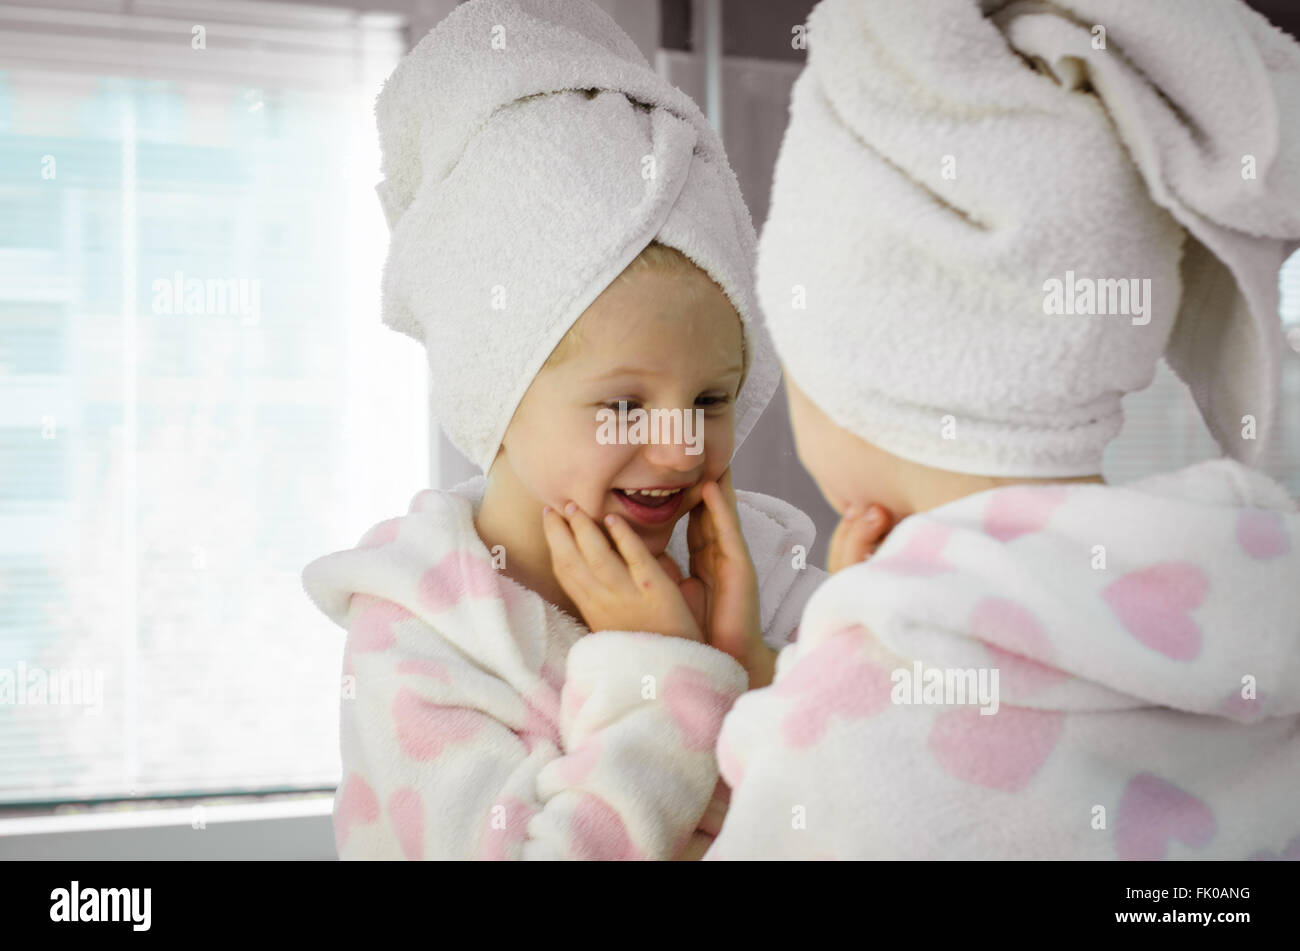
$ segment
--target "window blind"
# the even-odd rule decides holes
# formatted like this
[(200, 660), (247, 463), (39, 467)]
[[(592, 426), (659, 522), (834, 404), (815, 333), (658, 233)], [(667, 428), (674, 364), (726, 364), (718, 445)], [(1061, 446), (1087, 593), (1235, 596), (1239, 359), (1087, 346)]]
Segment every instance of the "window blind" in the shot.
[(316, 556), (353, 545), (370, 524), (402, 511), (430, 474), (426, 368), (420, 348), (379, 325), (378, 288), (387, 231), (372, 188), (379, 176), (371, 107), (379, 83), (402, 52), (401, 22), (332, 9), (205, 3), (82, 4), (75, 10), (8, 4), (0, 17), (0, 804), (326, 787), (338, 782), (337, 722), (343, 633), (313, 607), (300, 587), (300, 569)]
[[(1125, 424), (1120, 434), (1107, 448), (1102, 469), (1108, 482), (1122, 483), (1222, 455), (1204, 423), (1189, 390), (1162, 360), (1150, 388), (1124, 397)], [(1256, 465), (1286, 487), (1293, 498), (1300, 498), (1300, 251), (1288, 258), (1279, 275), (1280, 313), (1283, 329), (1279, 407), (1272, 434)]]

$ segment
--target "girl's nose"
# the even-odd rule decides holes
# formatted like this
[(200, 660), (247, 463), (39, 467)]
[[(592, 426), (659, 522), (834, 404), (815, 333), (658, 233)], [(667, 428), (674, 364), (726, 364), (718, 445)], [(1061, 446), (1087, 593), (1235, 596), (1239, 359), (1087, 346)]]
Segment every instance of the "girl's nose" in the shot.
[(687, 432), (688, 437), (670, 438), (665, 434), (659, 442), (650, 442), (643, 446), (642, 451), (648, 463), (657, 468), (679, 472), (690, 472), (702, 466), (705, 459), (703, 431), (692, 434)]

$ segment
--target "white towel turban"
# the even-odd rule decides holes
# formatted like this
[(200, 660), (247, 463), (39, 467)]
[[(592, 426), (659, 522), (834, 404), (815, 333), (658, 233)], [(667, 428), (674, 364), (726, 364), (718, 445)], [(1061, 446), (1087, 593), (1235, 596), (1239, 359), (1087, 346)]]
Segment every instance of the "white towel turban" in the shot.
[(656, 74), (627, 35), (600, 8), (584, 0), (470, 0), (437, 25), (395, 69), (376, 102), (384, 179), (378, 187), (392, 235), (383, 284), (383, 322), (425, 344), (431, 369), (433, 409), (452, 443), (487, 472), (519, 402), (554, 347), (588, 306), (652, 240), (675, 247), (701, 267), (724, 291), (742, 319), (748, 372), (736, 406), (736, 447), (757, 421), (779, 382), (779, 366), (754, 301), (752, 283), (756, 241), (750, 217), (718, 136), (691, 99)]
[[(1281, 343), (1277, 272), (1300, 238), (1300, 46), (1237, 0), (1049, 0), (1042, 2), (927, 0), (922, 13), (911, 0), (824, 0), (809, 17), (809, 63), (797, 81), (759, 253), (758, 292), (779, 355), (796, 382), (837, 424), (896, 455), (948, 470), (996, 476), (1057, 477), (1099, 473), (1105, 445), (1122, 427), (1121, 396), (1149, 386), (1162, 353), (1189, 387), (1223, 451), (1249, 462), (1267, 436), (1276, 405)], [(1051, 280), (1084, 294), (1083, 282), (1134, 278), (1150, 280), (1150, 312), (1129, 317), (1045, 313)], [(1108, 297), (1119, 285), (1091, 285)]]

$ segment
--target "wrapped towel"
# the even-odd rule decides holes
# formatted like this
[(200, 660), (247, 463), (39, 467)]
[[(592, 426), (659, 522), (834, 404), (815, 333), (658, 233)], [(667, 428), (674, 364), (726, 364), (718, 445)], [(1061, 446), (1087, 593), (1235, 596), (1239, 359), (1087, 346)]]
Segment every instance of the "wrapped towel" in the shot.
[(736, 448), (753, 427), (776, 388), (780, 372), (753, 299), (752, 272), (756, 246), (751, 220), (717, 134), (688, 97), (659, 77), (609, 16), (588, 0), (472, 0), (457, 7), (394, 69), (376, 103), (385, 179), (377, 188), (392, 232), (383, 285), (383, 321), (427, 345), (434, 410), (454, 445), (487, 472), (520, 399), (556, 344), (604, 288), (654, 239), (684, 252), (722, 288), (743, 320), (747, 374), (736, 407)]
[[(1249, 462), (1266, 439), (1276, 402), (1282, 338), (1277, 314), (1279, 269), (1300, 235), (1300, 46), (1237, 0), (1057, 0), (1046, 2), (932, 0), (921, 17), (907, 0), (823, 0), (809, 18), (809, 64), (796, 83), (759, 255), (759, 296), (780, 356), (799, 386), (839, 425), (896, 455), (948, 470), (996, 476), (1055, 477), (1098, 474), (1105, 445), (1122, 427), (1121, 396), (1149, 386), (1162, 353), (1189, 386), (1213, 435), (1227, 454)], [(1122, 291), (1136, 292), (1123, 315), (1103, 315), (1123, 304)]]

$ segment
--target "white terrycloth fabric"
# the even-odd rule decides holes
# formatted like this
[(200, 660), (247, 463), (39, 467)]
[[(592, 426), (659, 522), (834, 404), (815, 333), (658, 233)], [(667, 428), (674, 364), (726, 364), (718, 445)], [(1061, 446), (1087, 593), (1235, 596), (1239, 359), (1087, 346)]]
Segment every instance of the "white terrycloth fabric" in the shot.
[[(928, 0), (921, 16), (913, 0), (823, 0), (809, 17), (809, 64), (797, 81), (759, 252), (758, 291), (779, 355), (800, 387), (839, 425), (899, 456), (948, 470), (1000, 476), (1049, 477), (1099, 473), (1104, 446), (1122, 426), (1121, 396), (1149, 385), (1161, 354), (1190, 386), (1210, 429), (1226, 453), (1249, 462), (1266, 437), (1274, 411), (1282, 340), (1278, 315), (1278, 270), (1300, 235), (1300, 46), (1238, 0), (1055, 0), (1044, 2)], [(1050, 280), (1074, 288), (1073, 302), (1089, 307), (1081, 280), (1150, 279), (1150, 311), (1121, 317), (1045, 313)], [(1243, 415), (1255, 417), (1258, 439), (1243, 438)]]
[(590, 0), (469, 0), (440, 22), (396, 68), (375, 104), (386, 178), (378, 187), (392, 233), (383, 284), (383, 320), (427, 345), (434, 411), (453, 443), (486, 473), (518, 403), (549, 354), (579, 316), (652, 239), (678, 249), (708, 273), (728, 296), (744, 323), (747, 375), (736, 406), (737, 449), (775, 391), (780, 371), (753, 298), (752, 279), (756, 243), (751, 220), (719, 138), (691, 99), (656, 74), (630, 39)]
[[(774, 686), (742, 695), (724, 721), (717, 748), (722, 777), (732, 787), (730, 812), (707, 858), (1099, 859), (1300, 858), (1300, 516), (1282, 486), (1233, 460), (1216, 460), (1128, 485), (1013, 486), (980, 493), (902, 521), (870, 560), (835, 574), (809, 601), (796, 642), (780, 654)], [(931, 693), (935, 673), (973, 671), (964, 695)], [(998, 671), (996, 703), (977, 698), (978, 674)]]
[[(335, 839), (341, 859), (446, 859), (671, 858), (695, 835), (713, 835), (726, 800), (713, 752), (722, 716), (748, 684), (743, 668), (727, 655), (707, 645), (649, 632), (590, 632), (578, 621), (497, 570), (472, 524), (486, 484), (481, 475), (448, 491), (424, 490), (414, 496), (408, 514), (375, 525), (355, 548), (318, 558), (303, 570), (304, 588), (321, 611), (347, 630), (340, 735), (343, 775), (334, 806)], [(795, 546), (812, 547), (815, 529), (806, 515), (775, 498), (737, 490), (739, 517), (758, 572), (763, 636), (774, 649), (788, 644), (810, 595), (825, 579), (824, 571), (799, 567)], [(682, 568), (689, 566), (682, 519), (667, 548)]]

